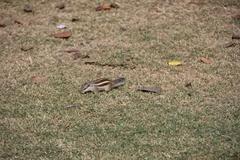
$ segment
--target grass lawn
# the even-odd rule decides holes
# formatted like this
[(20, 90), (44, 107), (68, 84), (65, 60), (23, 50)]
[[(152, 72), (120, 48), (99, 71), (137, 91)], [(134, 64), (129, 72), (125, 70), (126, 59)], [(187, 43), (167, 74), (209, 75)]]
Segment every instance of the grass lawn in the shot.
[[(94, 11), (99, 3), (111, 1), (68, 0), (64, 1), (66, 7), (62, 9), (55, 8), (59, 0), (0, 0), (0, 153), (0, 159), (4, 160), (13, 159), (77, 159), (183, 159), (223, 159), (236, 160), (240, 159), (240, 40), (232, 40), (232, 34), (240, 31), (240, 18), (232, 18), (240, 13), (240, 0), (232, 0), (117, 0), (120, 8), (113, 8), (107, 11)], [(113, 79), (120, 76), (125, 77), (127, 81), (124, 86), (108, 92), (81, 94), (80, 87), (86, 81), (104, 77)], [(152, 86), (159, 86), (163, 89), (161, 94), (153, 94), (136, 91), (137, 85)], [(72, 36), (67, 39), (56, 38), (51, 35), (61, 31), (55, 27), (60, 24), (66, 24), (66, 31), (72, 31)], [(168, 62), (174, 60), (182, 60), (183, 66), (169, 66)], [(74, 53), (67, 53), (62, 50), (75, 49), (80, 50), (80, 56), (74, 57)], [(24, 4), (31, 4), (34, 12), (23, 12)], [(210, 64), (199, 61), (202, 56), (211, 61)], [(231, 40), (235, 45), (225, 47)], [(78, 106), (71, 108), (64, 107), (73, 104)], [(72, 17), (78, 17), (77, 21), (72, 22)], [(185, 87), (188, 82), (191, 86)]]

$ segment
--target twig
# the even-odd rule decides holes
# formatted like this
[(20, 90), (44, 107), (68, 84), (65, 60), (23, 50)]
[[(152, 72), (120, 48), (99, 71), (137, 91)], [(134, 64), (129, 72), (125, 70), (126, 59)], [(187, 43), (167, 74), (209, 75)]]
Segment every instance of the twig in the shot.
[(64, 108), (68, 109), (71, 108), (80, 108), (80, 105), (75, 104), (72, 104), (64, 106)]
[(139, 86), (138, 88), (137, 86), (137, 91), (148, 92), (160, 94), (161, 92), (161, 88), (157, 87), (151, 87)]
[(135, 68), (135, 66), (129, 67), (127, 65), (121, 64), (106, 64), (108, 63), (103, 64), (98, 62), (92, 61), (87, 61), (83, 63), (85, 64), (98, 66), (102, 66), (103, 68), (104, 66), (116, 68), (117, 67), (125, 68), (128, 69), (128, 68), (133, 69)]

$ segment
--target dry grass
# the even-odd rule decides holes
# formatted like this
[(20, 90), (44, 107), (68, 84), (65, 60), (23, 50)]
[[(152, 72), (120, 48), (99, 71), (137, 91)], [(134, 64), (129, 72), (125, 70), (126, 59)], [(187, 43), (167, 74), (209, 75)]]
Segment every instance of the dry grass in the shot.
[[(65, 0), (66, 8), (62, 10), (55, 9), (58, 0), (33, 0), (29, 3), (33, 5), (34, 13), (25, 13), (21, 10), (28, 0), (1, 0), (0, 5), (0, 20), (8, 25), (0, 30), (0, 106), (0, 159), (7, 159), (240, 159), (240, 123), (239, 119), (240, 69), (239, 53), (240, 43), (236, 40), (237, 45), (225, 49), (223, 45), (231, 40), (232, 33), (240, 30), (240, 22), (232, 20), (232, 16), (240, 13), (240, 4), (238, 0), (202, 0), (166, 1), (162, 0), (134, 1), (119, 0), (120, 8), (96, 13), (95, 8), (100, 1), (76, 0)], [(118, 76), (123, 76), (127, 78), (127, 84), (123, 87), (108, 93), (82, 95), (79, 91), (81, 84), (88, 80), (103, 77), (113, 78)], [(138, 84), (162, 86), (163, 90), (161, 95), (148, 94), (134, 91)], [(56, 39), (50, 35), (57, 32), (56, 25), (64, 23), (73, 34), (68, 40)], [(82, 54), (89, 55), (90, 59), (81, 59), (73, 60), (70, 54), (60, 51), (69, 48), (79, 48)], [(87, 61), (95, 61), (101, 64), (120, 65), (125, 67), (96, 66), (83, 64)], [(184, 65), (176, 67), (167, 66), (167, 62), (174, 59), (182, 60)], [(198, 62), (201, 56), (208, 57), (213, 60), (213, 64), (205, 64)], [(77, 104), (79, 108), (65, 109), (64, 105)], [(80, 17), (78, 22), (70, 22), (73, 16)], [(35, 84), (32, 80), (33, 76), (41, 77)], [(183, 87), (188, 82), (192, 82), (192, 88)], [(22, 51), (21, 47), (34, 47), (27, 51)], [(23, 25), (14, 23), (14, 19), (22, 22)]]

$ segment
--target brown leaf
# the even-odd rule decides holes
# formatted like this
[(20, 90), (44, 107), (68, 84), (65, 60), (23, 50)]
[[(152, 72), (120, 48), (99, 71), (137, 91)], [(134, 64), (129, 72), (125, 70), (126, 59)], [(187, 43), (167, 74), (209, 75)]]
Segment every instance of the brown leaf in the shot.
[(112, 8), (111, 5), (112, 4), (102, 4), (96, 7), (96, 11), (109, 10)]
[(96, 11), (110, 10), (111, 8), (115, 8), (116, 9), (120, 8), (119, 4), (115, 3), (110, 3), (112, 4), (102, 4), (96, 7)]
[(69, 31), (62, 31), (64, 32), (59, 32), (52, 35), (56, 38), (63, 38), (67, 39), (67, 38), (71, 37), (72, 33)]
[(200, 57), (200, 59), (199, 60), (204, 63), (208, 64), (212, 64), (213, 62), (213, 61), (209, 59), (204, 57)]
[(33, 83), (38, 84), (42, 83), (47, 81), (47, 77), (41, 76), (32, 76), (31, 79)]

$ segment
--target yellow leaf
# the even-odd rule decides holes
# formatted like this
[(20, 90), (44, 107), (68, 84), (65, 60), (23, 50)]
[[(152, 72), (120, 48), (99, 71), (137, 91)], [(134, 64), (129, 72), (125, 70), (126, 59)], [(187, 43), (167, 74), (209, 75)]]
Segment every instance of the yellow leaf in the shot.
[(177, 60), (171, 60), (173, 61), (169, 61), (168, 64), (172, 66), (177, 66), (182, 65), (182, 62)]

